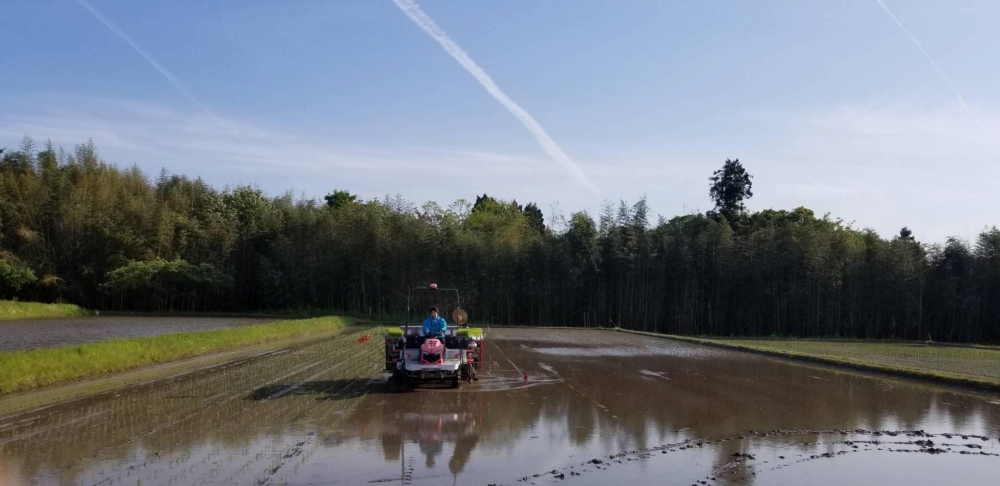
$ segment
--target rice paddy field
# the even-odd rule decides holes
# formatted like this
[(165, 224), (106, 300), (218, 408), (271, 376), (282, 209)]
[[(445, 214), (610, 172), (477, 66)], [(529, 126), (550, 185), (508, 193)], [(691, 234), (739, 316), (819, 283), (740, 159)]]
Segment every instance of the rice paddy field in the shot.
[(3, 415), (4, 402), (16, 396), (0, 397), (0, 486), (94, 485), (221, 485), (298, 486), (337, 484), (464, 485), (577, 485), (638, 484), (745, 486), (995, 484), (1000, 465), (1000, 394), (926, 384), (872, 373), (851, 372), (699, 344), (604, 330), (486, 328), (486, 359), (478, 381), (455, 389), (430, 384), (411, 390), (390, 386), (384, 368), (382, 329), (365, 324), (344, 327), (331, 336), (319, 338), (75, 400)]
[(984, 387), (1000, 389), (1000, 348), (973, 346), (959, 346), (913, 343), (768, 339), (726, 339), (678, 338), (685, 340), (793, 358), (801, 358), (838, 365), (847, 365), (862, 368), (889, 372), (921, 378), (926, 378)]
[(333, 331), (351, 324), (354, 319), (329, 316), (320, 318), (293, 320), (195, 332), (185, 332), (85, 343), (75, 345), (0, 352), (0, 395), (105, 374), (124, 371), (264, 343), (270, 341)]

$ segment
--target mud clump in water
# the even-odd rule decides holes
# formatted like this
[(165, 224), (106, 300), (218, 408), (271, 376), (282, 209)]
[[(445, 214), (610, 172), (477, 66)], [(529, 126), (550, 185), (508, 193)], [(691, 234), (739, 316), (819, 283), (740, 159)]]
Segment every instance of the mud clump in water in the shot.
[[(882, 451), (900, 453), (953, 454), (1000, 457), (1000, 454), (996, 454), (980, 451), (983, 447), (977, 444), (943, 444), (939, 448), (937, 443), (929, 438), (936, 436), (923, 430), (903, 431), (877, 431), (858, 429), (854, 431), (842, 430), (784, 430), (776, 429), (763, 432), (751, 431), (724, 437), (689, 439), (679, 443), (669, 444), (638, 450), (628, 450), (609, 456), (610, 463), (596, 458), (582, 464), (597, 466), (597, 469), (608, 469), (608, 466), (623, 467), (636, 457), (644, 459), (652, 457), (651, 452), (660, 451), (661, 457), (669, 452), (676, 452), (698, 447), (719, 445), (742, 438), (750, 440), (774, 436), (795, 436), (812, 435), (816, 437), (813, 442), (800, 442), (805, 447), (813, 447), (824, 444), (842, 444), (850, 449), (808, 455), (789, 463), (786, 455), (776, 456), (781, 462), (771, 466), (771, 470), (780, 469), (793, 464), (837, 457), (852, 453)], [(755, 471), (770, 461), (758, 461), (754, 454), (743, 452), (735, 452), (728, 455), (729, 461), (715, 470), (715, 475), (706, 477), (705, 480), (716, 481), (715, 477), (726, 477), (731, 481), (741, 482), (757, 476)], [(880, 447), (883, 443), (878, 437), (894, 437), (903, 436), (924, 438), (903, 442), (888, 442), (898, 447), (885, 449)], [(825, 442), (824, 436), (836, 435), (865, 435), (870, 438), (864, 441), (862, 436), (836, 442)], [(959, 447), (973, 450), (954, 451), (943, 446)], [(738, 477), (744, 467), (749, 472), (748, 476)], [(939, 434), (943, 436), (962, 437), (956, 434)], [(976, 439), (982, 436), (966, 435), (970, 439)], [(708, 483), (702, 481), (695, 481), (695, 485)]]

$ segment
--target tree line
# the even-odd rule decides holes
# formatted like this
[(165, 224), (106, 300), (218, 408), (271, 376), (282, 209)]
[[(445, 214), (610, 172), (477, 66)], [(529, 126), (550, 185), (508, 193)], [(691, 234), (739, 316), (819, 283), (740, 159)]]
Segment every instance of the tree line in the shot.
[(366, 201), (342, 189), (321, 199), (295, 198), (290, 192), (272, 197), (250, 186), (216, 189), (201, 180), (164, 172), (151, 179), (136, 167), (120, 168), (101, 160), (92, 141), (67, 151), (26, 139), (20, 148), (0, 153), (0, 298), (71, 302), (100, 310), (256, 311), (315, 308), (376, 315), (398, 315), (404, 310), (407, 288), (433, 282), (462, 289), (464, 305), (474, 322), (498, 324), (604, 326), (683, 334), (924, 339), (970, 342), (1000, 342), (1000, 230), (987, 228), (971, 243), (953, 237), (942, 243), (920, 243), (906, 227), (889, 239), (806, 209), (747, 211), (743, 202), (752, 195), (752, 178), (738, 160), (729, 160), (711, 177), (708, 189), (717, 206), (712, 211), (651, 220), (645, 198), (633, 203), (605, 204), (599, 213), (544, 214), (535, 204), (522, 205), (484, 195), (444, 207), (432, 201), (418, 206), (398, 196)]

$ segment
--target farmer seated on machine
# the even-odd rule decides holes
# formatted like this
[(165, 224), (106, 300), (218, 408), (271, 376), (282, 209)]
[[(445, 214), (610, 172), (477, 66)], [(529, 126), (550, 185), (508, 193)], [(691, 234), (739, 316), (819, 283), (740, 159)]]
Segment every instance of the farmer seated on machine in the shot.
[(424, 320), (422, 327), (422, 332), (425, 337), (433, 337), (442, 338), (445, 336), (447, 329), (447, 324), (445, 319), (439, 316), (437, 307), (431, 307), (429, 311), (429, 317)]

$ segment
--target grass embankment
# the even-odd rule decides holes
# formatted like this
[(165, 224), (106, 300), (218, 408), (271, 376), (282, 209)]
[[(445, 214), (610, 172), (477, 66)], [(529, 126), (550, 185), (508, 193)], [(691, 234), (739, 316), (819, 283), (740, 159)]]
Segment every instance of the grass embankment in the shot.
[(90, 315), (91, 312), (78, 306), (71, 304), (50, 304), (34, 302), (0, 301), (0, 320), (11, 319), (37, 318), (42, 317), (66, 317)]
[(833, 341), (781, 339), (697, 338), (671, 335), (666, 337), (678, 340), (807, 361), (858, 369), (995, 391), (1000, 391), (1000, 349), (985, 347), (964, 347), (918, 343), (897, 343), (850, 341)]
[(303, 320), (296, 320), (192, 333), (177, 333), (157, 336), (114, 340), (80, 345), (7, 352), (0, 352), (0, 395), (42, 386), (113, 372), (125, 371), (145, 366), (169, 362), (276, 340), (335, 330), (355, 322), (354, 319), (332, 316)]

